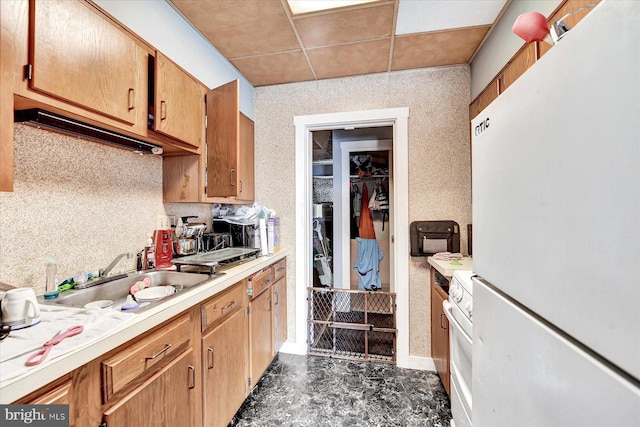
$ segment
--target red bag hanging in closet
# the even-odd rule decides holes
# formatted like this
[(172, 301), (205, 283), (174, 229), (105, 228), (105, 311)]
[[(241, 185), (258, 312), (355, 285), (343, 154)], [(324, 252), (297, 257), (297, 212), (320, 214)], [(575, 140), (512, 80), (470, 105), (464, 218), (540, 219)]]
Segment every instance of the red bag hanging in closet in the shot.
[(362, 196), (362, 201), (360, 218), (359, 229), (359, 237), (365, 239), (376, 239), (371, 212), (369, 208), (369, 203), (368, 190), (366, 184), (367, 183), (363, 183)]

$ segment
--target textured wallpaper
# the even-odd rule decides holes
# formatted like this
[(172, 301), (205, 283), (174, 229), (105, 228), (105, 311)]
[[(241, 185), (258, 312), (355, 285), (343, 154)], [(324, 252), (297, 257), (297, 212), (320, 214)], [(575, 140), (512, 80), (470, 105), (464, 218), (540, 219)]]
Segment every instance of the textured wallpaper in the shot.
[(0, 193), (0, 281), (19, 286), (33, 286), (37, 292), (45, 290), (45, 257), (50, 256), (58, 261), (58, 282), (72, 276), (75, 271), (96, 271), (105, 267), (120, 253), (133, 252), (134, 258), (129, 261), (128, 268), (135, 268), (135, 253), (143, 249), (149, 235), (156, 227), (158, 214), (164, 214), (162, 202), (162, 157), (144, 155), (86, 140), (16, 123), (14, 140), (15, 164), (14, 193)]
[[(455, 66), (379, 74), (263, 87), (255, 89), (256, 185), (256, 198), (276, 210), (281, 218), (281, 238), (284, 246), (295, 254), (295, 139), (293, 121), (294, 116), (385, 108), (409, 107), (409, 221), (432, 219), (453, 219), (460, 224), (462, 231), (461, 248), (466, 252), (466, 226), (471, 220), (471, 179), (468, 105), (470, 101), (470, 76), (468, 66)], [(430, 306), (429, 277), (425, 258), (411, 258), (409, 267), (410, 331), (410, 355), (430, 357)], [(295, 338), (295, 299), (296, 285), (293, 280), (288, 280), (288, 332), (290, 340)], [(287, 276), (295, 278), (295, 259), (289, 256)]]

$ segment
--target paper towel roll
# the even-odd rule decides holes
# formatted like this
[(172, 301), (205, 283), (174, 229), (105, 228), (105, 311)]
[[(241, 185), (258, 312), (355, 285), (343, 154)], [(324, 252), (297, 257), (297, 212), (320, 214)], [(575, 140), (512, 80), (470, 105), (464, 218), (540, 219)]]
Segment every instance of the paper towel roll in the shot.
[(259, 219), (260, 239), (261, 247), (261, 255), (265, 256), (268, 255), (267, 231), (266, 221), (264, 218), (260, 218), (262, 219)]

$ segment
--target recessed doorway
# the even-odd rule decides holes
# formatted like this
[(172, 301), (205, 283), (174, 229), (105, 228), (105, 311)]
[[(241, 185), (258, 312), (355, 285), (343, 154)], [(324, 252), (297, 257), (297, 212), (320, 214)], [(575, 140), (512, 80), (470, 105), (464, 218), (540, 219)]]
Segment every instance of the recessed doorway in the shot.
[(295, 341), (289, 342), (283, 350), (293, 353), (306, 354), (307, 319), (308, 311), (306, 288), (313, 280), (313, 236), (311, 228), (313, 213), (311, 188), (312, 176), (312, 131), (388, 127), (393, 129), (392, 167), (394, 172), (394, 178), (389, 190), (393, 195), (391, 210), (395, 213), (387, 224), (392, 233), (389, 237), (391, 258), (394, 267), (390, 273), (390, 282), (395, 284), (397, 296), (397, 366), (409, 367), (409, 323), (408, 279), (409, 259), (408, 182), (408, 108), (396, 108), (394, 109), (373, 110), (294, 117), (296, 141), (296, 254)]

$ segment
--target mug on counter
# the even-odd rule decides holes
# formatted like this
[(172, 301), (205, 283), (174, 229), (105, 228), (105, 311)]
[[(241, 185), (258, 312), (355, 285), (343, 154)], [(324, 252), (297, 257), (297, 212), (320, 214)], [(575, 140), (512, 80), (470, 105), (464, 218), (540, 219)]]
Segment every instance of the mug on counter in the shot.
[(9, 290), (5, 293), (0, 305), (2, 324), (11, 326), (13, 330), (24, 328), (36, 324), (40, 322), (40, 310), (33, 288), (17, 288)]

